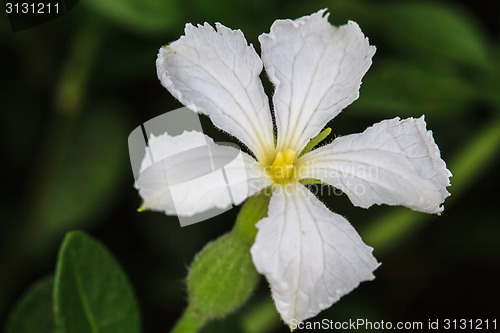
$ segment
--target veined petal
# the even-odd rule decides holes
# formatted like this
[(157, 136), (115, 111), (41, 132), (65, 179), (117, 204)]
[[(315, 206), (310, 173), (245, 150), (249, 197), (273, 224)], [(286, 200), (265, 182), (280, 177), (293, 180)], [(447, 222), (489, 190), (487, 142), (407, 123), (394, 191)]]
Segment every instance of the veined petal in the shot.
[(371, 60), (376, 48), (370, 45), (357, 24), (351, 21), (347, 24), (339, 27), (332, 26), (328, 21), (328, 14), (325, 15), (325, 10), (321, 10), (317, 13), (294, 20), (276, 20), (272, 26), (270, 33), (261, 35), (259, 39), (262, 46), (262, 57), (266, 71), (276, 88), (273, 100), (278, 132), (277, 146), (279, 151), (289, 148), (299, 153), (311, 138), (315, 137), (331, 119), (335, 117), (341, 110), (358, 98), (361, 79), (371, 65)]
[(190, 24), (186, 24), (185, 35), (178, 40), (160, 49), (157, 60), (157, 72), (162, 84), (182, 103), (194, 111), (208, 115), (216, 126), (234, 136), (249, 147), (259, 160), (265, 155), (265, 149), (274, 149), (273, 128), (268, 100), (259, 77), (263, 67), (262, 62), (252, 45), (248, 45), (241, 30), (232, 30), (218, 23), (216, 25), (217, 31), (206, 22), (205, 25), (196, 27)]
[(271, 183), (258, 163), (249, 155), (231, 146), (217, 144), (209, 137), (200, 132), (186, 131), (178, 136), (170, 136), (166, 133), (158, 137), (151, 135), (139, 176), (135, 185), (144, 201), (142, 208), (151, 210), (162, 211), (168, 215), (191, 216), (215, 208), (224, 209), (239, 204), (245, 199)]
[(298, 161), (300, 178), (315, 178), (338, 188), (346, 194), (354, 205), (366, 208), (374, 204), (402, 205), (417, 211), (429, 213), (439, 213), (445, 208), (441, 205), (449, 194), (446, 187), (450, 185), (450, 172), (441, 158), (439, 149), (433, 139), (432, 132), (426, 130), (426, 124), (423, 117), (416, 119), (410, 118), (403, 120), (399, 118), (385, 120), (370, 127), (362, 133), (337, 138), (332, 143), (319, 148), (305, 155)]
[(258, 272), (265, 275), (270, 285), (275, 304), (283, 320), (289, 325), (314, 316), (334, 303), (341, 297), (357, 287), (360, 282), (374, 279), (373, 271), (379, 266), (372, 254), (372, 248), (365, 245), (358, 234), (345, 218), (332, 212), (301, 184), (294, 184), (282, 193), (274, 193), (269, 204), (268, 216), (257, 223), (258, 231), (255, 242), (251, 249), (253, 260)]

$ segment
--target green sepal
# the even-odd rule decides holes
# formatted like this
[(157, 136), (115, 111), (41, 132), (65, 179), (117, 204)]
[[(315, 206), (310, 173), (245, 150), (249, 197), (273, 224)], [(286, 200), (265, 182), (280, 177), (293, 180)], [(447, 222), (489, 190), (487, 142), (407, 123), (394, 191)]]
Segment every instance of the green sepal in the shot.
[(300, 183), (305, 186), (308, 185), (317, 184), (321, 184), (328, 185), (322, 181), (318, 179), (310, 178), (303, 178), (305, 179), (300, 179), (299, 182)]
[(315, 137), (310, 140), (309, 142), (301, 152), (299, 156), (299, 157), (309, 152), (317, 145), (327, 137), (331, 132), (332, 131), (331, 128), (327, 128), (324, 130)]

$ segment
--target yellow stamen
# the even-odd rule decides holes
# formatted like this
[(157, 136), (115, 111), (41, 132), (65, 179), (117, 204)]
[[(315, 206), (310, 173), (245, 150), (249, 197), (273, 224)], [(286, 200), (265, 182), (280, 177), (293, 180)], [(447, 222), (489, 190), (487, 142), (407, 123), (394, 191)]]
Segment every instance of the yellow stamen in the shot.
[(274, 160), (268, 169), (267, 169), (270, 176), (276, 184), (277, 183), (282, 184), (289, 180), (293, 174), (293, 170), (294, 166), (293, 163), (295, 159), (296, 153), (289, 148), (283, 152), (278, 152)]

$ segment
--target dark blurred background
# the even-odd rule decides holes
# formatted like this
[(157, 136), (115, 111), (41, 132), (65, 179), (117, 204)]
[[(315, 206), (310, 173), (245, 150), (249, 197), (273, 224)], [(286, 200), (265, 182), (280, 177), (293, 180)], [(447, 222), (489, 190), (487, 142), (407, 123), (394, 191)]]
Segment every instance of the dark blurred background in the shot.
[[(117, 258), (130, 279), (140, 303), (144, 332), (167, 332), (184, 310), (186, 297), (183, 281), (192, 258), (207, 242), (231, 229), (239, 207), (207, 221), (181, 228), (176, 218), (155, 213), (135, 211), (141, 205), (128, 159), (127, 135), (143, 122), (181, 106), (157, 81), (155, 61), (159, 47), (181, 37), (185, 23), (220, 22), (229, 27), (242, 29), (248, 41), (259, 50), (258, 35), (268, 31), (275, 18), (297, 18), (327, 7), (331, 13), (330, 21), (338, 26), (354, 19), (377, 48), (372, 67), (363, 80), (360, 97), (330, 124), (336, 136), (364, 131), (367, 126), (387, 118), (426, 115), (426, 121), (453, 176), (443, 216), (431, 216), (393, 207), (354, 208), (345, 196), (321, 197), (333, 211), (343, 214), (352, 223), (383, 264), (376, 272), (377, 279), (361, 286), (318, 317), (339, 321), (362, 318), (374, 321), (426, 321), (438, 318), (500, 320), (500, 225), (498, 208), (500, 177), (500, 13), (493, 1), (380, 1), (358, 0), (305, 1), (153, 0), (83, 0), (65, 15), (43, 24), (13, 34), (5, 13), (0, 14), (0, 132), (4, 179), (0, 201), (0, 330), (13, 306), (32, 282), (54, 272), (58, 248), (67, 230), (83, 229), (104, 243)], [(267, 284), (264, 278), (248, 304), (227, 319), (209, 324), (203, 332), (286, 332), (272, 304)], [(203, 131), (219, 140), (231, 140), (202, 118)], [(267, 93), (273, 89), (262, 74)]]

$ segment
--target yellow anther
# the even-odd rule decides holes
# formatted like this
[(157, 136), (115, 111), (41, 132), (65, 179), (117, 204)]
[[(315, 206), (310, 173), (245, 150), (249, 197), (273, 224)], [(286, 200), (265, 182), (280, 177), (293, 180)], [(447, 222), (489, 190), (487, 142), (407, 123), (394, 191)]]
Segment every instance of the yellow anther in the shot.
[(296, 153), (289, 148), (287, 150), (283, 152), (283, 159), (286, 165), (287, 164), (293, 164), (296, 154)]
[(271, 166), (273, 168), (277, 168), (283, 165), (284, 161), (283, 154), (282, 152), (278, 152)]
[(268, 169), (268, 173), (274, 181), (274, 182), (282, 184), (291, 178), (293, 171), (293, 163), (295, 159), (296, 153), (290, 149), (288, 149), (283, 152), (278, 152), (274, 160), (271, 165)]

